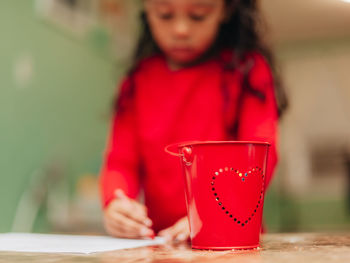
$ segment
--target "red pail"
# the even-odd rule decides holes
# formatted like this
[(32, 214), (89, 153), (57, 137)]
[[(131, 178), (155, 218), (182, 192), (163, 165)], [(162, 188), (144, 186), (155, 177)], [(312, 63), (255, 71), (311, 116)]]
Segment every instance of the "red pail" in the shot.
[[(165, 149), (168, 153), (180, 157), (185, 178), (185, 189), (192, 247), (198, 249), (215, 249), (219, 250), (230, 249), (247, 249), (259, 247), (265, 189), (265, 179), (268, 151), (270, 144), (266, 142), (246, 141), (206, 141), (204, 142), (191, 142), (169, 145)], [(170, 151), (171, 147), (177, 147), (177, 153)]]

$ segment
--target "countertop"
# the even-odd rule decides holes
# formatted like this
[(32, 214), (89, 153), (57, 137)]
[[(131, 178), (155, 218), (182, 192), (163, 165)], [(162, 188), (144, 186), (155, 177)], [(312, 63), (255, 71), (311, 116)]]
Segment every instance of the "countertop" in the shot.
[(294, 234), (266, 234), (262, 236), (261, 248), (253, 250), (217, 251), (192, 250), (189, 244), (185, 243), (129, 249), (85, 255), (71, 254), (47, 254), (25, 253), (0, 252), (0, 262), (87, 262), (100, 262), (104, 263), (117, 262), (125, 262), (129, 263), (138, 262), (167, 263), (198, 262), (235, 262), (246, 263), (267, 262), (271, 263), (276, 262), (311, 263), (315, 262), (340, 263), (345, 263), (350, 262), (350, 233), (335, 233), (331, 234), (317, 233), (296, 233)]

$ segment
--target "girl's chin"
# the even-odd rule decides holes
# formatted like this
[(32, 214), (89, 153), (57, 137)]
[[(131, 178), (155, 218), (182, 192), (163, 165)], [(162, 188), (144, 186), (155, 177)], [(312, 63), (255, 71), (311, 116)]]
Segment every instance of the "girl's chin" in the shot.
[(198, 60), (199, 56), (168, 56), (168, 60), (172, 65), (176, 65), (180, 67), (182, 67), (189, 66), (193, 64)]

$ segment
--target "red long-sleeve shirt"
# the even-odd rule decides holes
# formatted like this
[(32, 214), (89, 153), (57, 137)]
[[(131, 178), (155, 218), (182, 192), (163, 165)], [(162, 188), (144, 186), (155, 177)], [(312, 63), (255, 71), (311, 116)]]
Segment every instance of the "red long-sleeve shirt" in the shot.
[[(252, 53), (249, 57), (253, 63), (249, 75), (250, 86), (265, 95), (265, 101), (246, 91), (241, 98), (241, 103), (237, 105), (242, 84), (242, 73), (238, 70), (225, 70), (220, 59), (211, 59), (203, 63), (187, 68), (174, 71), (170, 70), (164, 57), (160, 55), (151, 57), (141, 62), (137, 70), (132, 77), (135, 90), (132, 98), (122, 112), (115, 115), (112, 121), (110, 134), (107, 144), (104, 163), (101, 172), (101, 190), (103, 206), (106, 207), (113, 198), (115, 189), (122, 188), (130, 198), (136, 198), (141, 188), (144, 190), (145, 201), (155, 232), (174, 224), (180, 218), (186, 215), (183, 178), (179, 159), (164, 153), (164, 147), (171, 143), (194, 140), (228, 140), (227, 123), (233, 123), (237, 117), (237, 106), (240, 105), (239, 122), (236, 140), (257, 140), (266, 141), (271, 143), (269, 154), (266, 178), (269, 183), (277, 161), (277, 154), (276, 150), (278, 126), (278, 118), (271, 71), (264, 58), (257, 53)], [(127, 90), (131, 82), (129, 77), (121, 84), (121, 90)], [(228, 93), (224, 94), (222, 90), (223, 82), (227, 87)], [(224, 111), (224, 104), (228, 102)]]

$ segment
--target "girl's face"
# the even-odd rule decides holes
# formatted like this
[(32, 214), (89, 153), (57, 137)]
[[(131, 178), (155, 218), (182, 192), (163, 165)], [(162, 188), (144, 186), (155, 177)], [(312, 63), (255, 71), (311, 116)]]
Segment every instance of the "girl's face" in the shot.
[(225, 9), (225, 5), (224, 0), (145, 0), (145, 9), (153, 37), (160, 48), (165, 54), (171, 67), (175, 69), (186, 65), (196, 60), (208, 50), (215, 40), (220, 26), (224, 19)]

